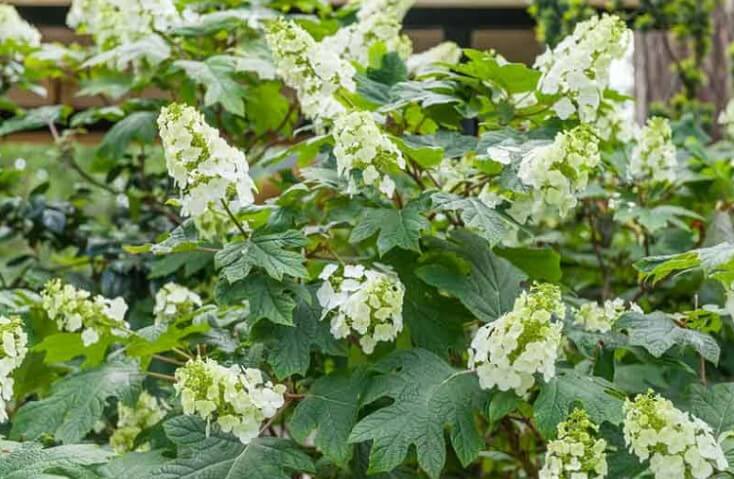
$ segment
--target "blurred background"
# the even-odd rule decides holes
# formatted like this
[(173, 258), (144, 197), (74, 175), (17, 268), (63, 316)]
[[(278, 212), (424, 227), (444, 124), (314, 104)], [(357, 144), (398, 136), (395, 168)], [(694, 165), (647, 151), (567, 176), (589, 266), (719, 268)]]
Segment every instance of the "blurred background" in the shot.
[[(511, 61), (532, 64), (536, 56), (544, 50), (546, 45), (554, 45), (580, 21), (597, 12), (611, 11), (624, 17), (635, 30), (635, 39), (627, 59), (612, 67), (612, 87), (636, 99), (629, 104), (630, 116), (641, 122), (651, 113), (674, 117), (687, 113), (702, 117), (717, 135), (716, 119), (731, 96), (734, 29), (734, 0), (418, 0), (405, 19), (405, 30), (412, 40), (417, 53), (446, 40), (451, 40), (463, 47), (495, 50)], [(41, 29), (45, 42), (85, 42), (64, 25), (70, 0), (10, 0), (25, 19)], [(54, 80), (47, 85), (48, 96), (44, 98), (22, 91), (12, 91), (11, 98), (24, 107), (63, 103), (79, 108), (98, 105), (100, 99), (76, 96), (76, 85)]]

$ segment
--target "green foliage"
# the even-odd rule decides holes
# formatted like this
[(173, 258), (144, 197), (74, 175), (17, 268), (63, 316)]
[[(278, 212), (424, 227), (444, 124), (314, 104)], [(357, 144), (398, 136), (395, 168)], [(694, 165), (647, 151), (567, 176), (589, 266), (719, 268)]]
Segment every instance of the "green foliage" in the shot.
[[(604, 442), (610, 478), (648, 477), (652, 466), (625, 443), (625, 401), (650, 389), (711, 426), (713, 438), (734, 465), (734, 354), (734, 190), (731, 139), (715, 143), (692, 114), (671, 122), (671, 138), (655, 160), (676, 162), (671, 175), (638, 175), (630, 165), (641, 158), (639, 135), (623, 136), (628, 121), (611, 116), (628, 97), (603, 86), (597, 112), (558, 119), (557, 104), (564, 93), (547, 94), (543, 68), (508, 62), (495, 51), (445, 49), (454, 57), (420, 66), (401, 37), (381, 39), (391, 28), (371, 28), (363, 39), (359, 4), (334, 7), (317, 0), (172, 2), (187, 21), (124, 42), (94, 43), (66, 48), (47, 45), (12, 50), (25, 56), (15, 86), (32, 89), (40, 79), (67, 77), (80, 85), (79, 93), (105, 102), (73, 113), (68, 104), (22, 110), (8, 103), (0, 135), (48, 128), (53, 145), (28, 146), (5, 141), (0, 152), (0, 422), (0, 478), (387, 479), (539, 476), (559, 427), (577, 407), (595, 424), (588, 430)], [(705, 80), (701, 73), (712, 2), (643, 2), (634, 19), (639, 28), (670, 28), (695, 58), (676, 64), (687, 101)], [(544, 41), (552, 46), (592, 12), (585, 1), (533, 2)], [(275, 45), (266, 33), (277, 25), (305, 36)], [(77, 294), (40, 295), (51, 278), (73, 286)], [(338, 123), (357, 112), (368, 127), (339, 132)], [(108, 127), (96, 145), (87, 145), (86, 130)], [(300, 41), (309, 55), (279, 59), (278, 46), (297, 54)], [(158, 124), (159, 111), (175, 102), (170, 118)], [(338, 45), (317, 42), (339, 31)], [(573, 157), (565, 140), (580, 144)]]
[(12, 439), (35, 440), (49, 433), (58, 441), (65, 444), (77, 442), (84, 438), (102, 416), (108, 399), (114, 398), (131, 404), (140, 390), (143, 377), (136, 363), (131, 361), (116, 361), (104, 365), (96, 369), (92, 369), (69, 376), (58, 382), (52, 387), (48, 397), (27, 404), (20, 408), (15, 418), (11, 435)]

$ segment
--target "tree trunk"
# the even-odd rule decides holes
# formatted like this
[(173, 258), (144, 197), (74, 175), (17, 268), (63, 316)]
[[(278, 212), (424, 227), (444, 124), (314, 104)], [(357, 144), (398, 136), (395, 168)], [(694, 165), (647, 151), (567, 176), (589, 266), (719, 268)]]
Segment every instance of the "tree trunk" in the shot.
[[(636, 32), (634, 38), (635, 44), (634, 55), (635, 77), (636, 119), (643, 124), (649, 113), (651, 102), (665, 102), (682, 89), (682, 83), (673, 70), (674, 61), (688, 57), (688, 53), (685, 45), (680, 45), (671, 33), (659, 31)], [(713, 30), (711, 51), (702, 66), (707, 75), (707, 83), (699, 89), (697, 96), (699, 100), (710, 102), (714, 108), (714, 117), (713, 134), (716, 139), (719, 135), (719, 129), (716, 120), (732, 95), (732, 73), (731, 60), (728, 52), (729, 46), (734, 40), (734, 0), (722, 0), (713, 14)]]

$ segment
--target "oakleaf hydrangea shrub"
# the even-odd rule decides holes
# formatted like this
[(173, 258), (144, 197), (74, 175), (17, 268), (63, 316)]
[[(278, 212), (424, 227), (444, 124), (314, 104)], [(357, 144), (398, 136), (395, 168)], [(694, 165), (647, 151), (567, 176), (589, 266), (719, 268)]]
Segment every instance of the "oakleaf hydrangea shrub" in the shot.
[[(734, 147), (730, 133), (734, 106), (720, 116), (721, 140), (698, 117), (659, 114), (636, 125), (624, 93), (611, 90), (610, 69), (626, 54), (632, 33), (621, 16), (589, 14), (531, 66), (512, 62), (493, 50), (464, 49), (450, 42), (414, 52), (402, 26), (412, 0), (353, 0), (339, 7), (303, 0), (240, 2), (82, 0), (72, 2), (68, 23), (86, 41), (71, 46), (43, 43), (36, 30), (9, 7), (0, 7), (2, 86), (40, 90), (41, 79), (66, 77), (101, 104), (75, 111), (68, 104), (7, 111), (0, 134), (47, 128), (53, 143), (15, 155), (13, 139), (0, 143), (0, 477), (331, 479), (364, 478), (704, 478), (732, 476), (734, 296)], [(106, 133), (87, 137), (91, 127)]]

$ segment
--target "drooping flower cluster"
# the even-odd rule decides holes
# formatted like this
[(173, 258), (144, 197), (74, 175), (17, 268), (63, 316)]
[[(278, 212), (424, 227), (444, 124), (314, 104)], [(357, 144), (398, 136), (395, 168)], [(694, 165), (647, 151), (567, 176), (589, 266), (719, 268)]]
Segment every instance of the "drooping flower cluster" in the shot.
[(280, 18), (267, 25), (266, 39), (276, 64), (278, 74), (288, 86), (296, 90), (303, 113), (316, 122), (318, 126), (331, 121), (338, 116), (344, 113), (345, 109), (333, 95), (341, 88), (351, 91), (355, 90), (354, 76), (355, 70), (348, 62), (340, 58), (337, 53), (318, 44), (309, 33), (292, 21)]
[(575, 323), (581, 325), (588, 331), (604, 333), (610, 331), (616, 321), (625, 313), (629, 311), (642, 312), (639, 306), (634, 303), (630, 304), (629, 308), (625, 306), (625, 301), (619, 297), (615, 299), (605, 301), (601, 306), (595, 302), (585, 303), (578, 308), (575, 315)]
[(0, 423), (7, 421), (8, 417), (6, 411), (6, 403), (13, 398), (13, 393), (14, 381), (11, 375), (15, 369), (21, 365), (27, 353), (27, 336), (23, 329), (23, 325), (22, 321), (19, 317), (15, 316), (8, 317), (0, 316)]
[(469, 368), (477, 371), (481, 388), (488, 389), (495, 387), (503, 391), (514, 390), (517, 395), (524, 396), (535, 383), (535, 373), (541, 373), (546, 382), (555, 376), (555, 364), (561, 340), (562, 322), (552, 320), (553, 314), (562, 319), (565, 315), (565, 307), (562, 301), (560, 289), (552, 284), (540, 284), (532, 287), (530, 292), (524, 292), (516, 299), (512, 310), (494, 321), (483, 326), (476, 332), (469, 349)]
[(633, 150), (629, 165), (629, 172), (634, 179), (647, 180), (653, 182), (674, 182), (676, 178), (677, 161), (676, 156), (676, 148), (672, 141), (672, 131), (668, 120), (660, 117), (651, 117), (638, 136), (638, 142)]
[(382, 44), (387, 52), (396, 52), (402, 59), (407, 59), (412, 51), (412, 45), (408, 37), (400, 34), (402, 27), (401, 21), (388, 10), (374, 13), (338, 30), (335, 34), (323, 39), (321, 45), (345, 59), (367, 65), (369, 61), (369, 53), (376, 44)]
[(181, 17), (173, 1), (169, 0), (73, 0), (67, 19), (67, 24), (81, 33), (92, 35), (97, 46), (102, 50), (107, 50), (120, 45), (132, 43), (157, 32), (164, 32), (181, 22)]
[(13, 6), (4, 4), (0, 4), (0, 45), (13, 43), (12, 44), (18, 46), (31, 46), (35, 47), (40, 46), (41, 40), (41, 36), (40, 32), (21, 17)]
[(158, 124), (164, 150), (168, 171), (181, 191), (182, 215), (198, 217), (206, 213), (209, 209), (224, 211), (223, 201), (234, 209), (253, 203), (255, 186), (249, 174), (249, 167), (243, 152), (229, 145), (219, 134), (218, 130), (207, 124), (203, 115), (193, 107), (174, 103), (162, 109), (158, 119)]
[(604, 91), (608, 87), (610, 65), (613, 60), (622, 58), (627, 50), (632, 34), (620, 17), (605, 14), (577, 24), (573, 34), (566, 37), (553, 49), (549, 49), (537, 58), (535, 66), (543, 73), (538, 86), (542, 94), (561, 96), (552, 107), (559, 118), (566, 119), (577, 113), (580, 120), (586, 123), (595, 121)]
[(434, 70), (444, 68), (438, 64), (448, 64), (452, 65), (458, 63), (462, 56), (462, 50), (455, 42), (444, 42), (423, 52), (411, 55), (406, 61), (406, 65), (410, 73), (414, 75), (420, 75)]
[(623, 429), (626, 446), (642, 461), (649, 460), (650, 468), (656, 479), (687, 478), (703, 479), (712, 476), (716, 470), (722, 471), (728, 468), (727, 460), (709, 425), (691, 414), (678, 409), (668, 400), (652, 391), (637, 395), (634, 401), (626, 400), (624, 408), (625, 416)]
[(162, 287), (156, 294), (154, 311), (156, 324), (175, 322), (178, 318), (191, 314), (194, 310), (202, 305), (202, 301), (199, 295), (185, 287), (175, 283), (169, 282)]
[(224, 432), (232, 432), (244, 445), (258, 436), (261, 421), (273, 417), (284, 403), (285, 386), (264, 381), (261, 371), (254, 368), (242, 369), (235, 365), (226, 367), (209, 358), (204, 359), (199, 358), (188, 361), (185, 366), (177, 369), (175, 374), (176, 380), (175, 389), (180, 396), (184, 415), (198, 415), (209, 423), (214, 420)]
[(587, 187), (589, 177), (601, 161), (598, 139), (588, 126), (581, 125), (569, 130), (558, 133), (553, 143), (533, 148), (523, 158), (519, 167), (518, 176), (523, 183), (533, 189), (530, 197), (516, 203), (513, 214), (520, 220), (524, 221), (529, 213), (536, 219), (540, 219), (549, 211), (564, 217), (577, 203), (577, 194)]
[(365, 354), (371, 354), (378, 342), (393, 341), (403, 329), (402, 307), (405, 289), (396, 274), (385, 268), (381, 271), (376, 269), (367, 269), (360, 265), (338, 266), (330, 263), (321, 273), (320, 279), (325, 280), (317, 293), (318, 300), (323, 309), (323, 318), (327, 316), (331, 317), (331, 333), (337, 338), (341, 339), (353, 334), (359, 337), (359, 343)]
[(557, 426), (558, 437), (548, 443), (544, 466), (539, 473), (539, 479), (601, 479), (606, 477), (608, 471), (605, 451), (607, 444), (605, 440), (597, 437), (598, 426), (593, 423), (584, 409), (574, 409), (566, 420)]
[(118, 402), (118, 418), (117, 425), (113, 433), (110, 437), (110, 445), (114, 451), (120, 454), (134, 450), (139, 451), (147, 451), (150, 447), (148, 443), (135, 447), (135, 440), (141, 432), (153, 426), (162, 420), (165, 415), (165, 411), (162, 407), (157, 398), (144, 391), (138, 397), (136, 404), (132, 407), (126, 405), (122, 402)]
[(334, 138), (335, 144), (333, 152), (337, 162), (337, 168), (339, 175), (349, 177), (348, 193), (352, 194), (359, 190), (352, 174), (352, 170), (362, 170), (362, 182), (366, 185), (376, 185), (387, 197), (392, 197), (395, 190), (395, 184), (387, 172), (392, 170), (405, 168), (405, 160), (400, 150), (380, 129), (370, 113), (365, 111), (357, 111), (343, 115), (336, 119), (332, 133)]
[(71, 332), (81, 331), (81, 337), (83, 344), (87, 346), (97, 343), (101, 336), (109, 334), (121, 337), (127, 336), (130, 332), (129, 327), (124, 319), (127, 309), (127, 305), (123, 298), (107, 299), (100, 295), (92, 296), (88, 291), (78, 289), (68, 284), (64, 284), (58, 279), (53, 279), (47, 283), (42, 293), (42, 305), (51, 320), (55, 320), (59, 329)]

